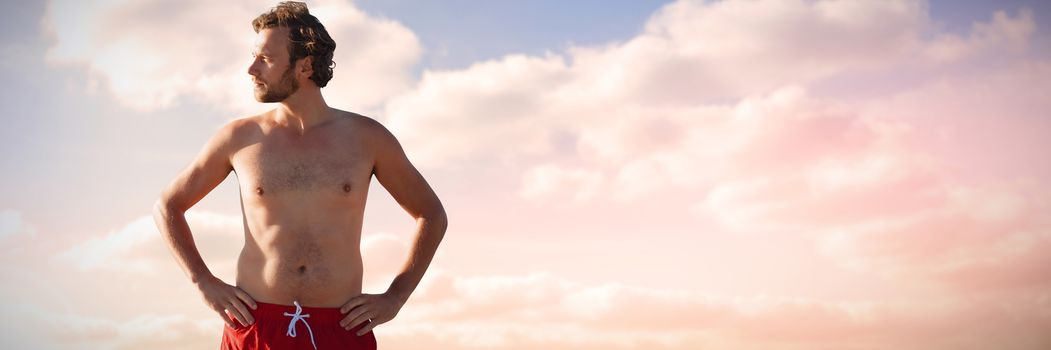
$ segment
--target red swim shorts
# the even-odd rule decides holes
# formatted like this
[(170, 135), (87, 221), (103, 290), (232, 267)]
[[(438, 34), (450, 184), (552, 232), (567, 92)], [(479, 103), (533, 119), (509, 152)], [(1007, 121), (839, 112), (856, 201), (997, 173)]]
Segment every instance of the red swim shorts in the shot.
[(378, 346), (372, 330), (360, 337), (355, 333), (368, 322), (367, 321), (349, 330), (345, 329), (338, 324), (345, 316), (336, 308), (301, 307), (297, 302), (293, 305), (286, 305), (258, 302), (256, 310), (249, 309), (255, 320), (251, 325), (244, 326), (234, 319), (234, 323), (240, 326), (236, 329), (224, 324), (224, 330), (220, 350), (313, 350), (375, 350)]

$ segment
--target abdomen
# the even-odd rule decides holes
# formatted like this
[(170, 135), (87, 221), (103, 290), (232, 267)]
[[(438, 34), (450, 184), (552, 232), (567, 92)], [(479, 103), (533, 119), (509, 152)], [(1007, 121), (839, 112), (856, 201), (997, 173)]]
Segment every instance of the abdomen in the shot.
[(360, 250), (360, 228), (356, 230), (344, 224), (315, 225), (312, 229), (302, 228), (296, 229), (296, 225), (284, 226), (274, 225), (246, 237), (246, 244), (238, 262), (237, 284), (258, 301), (285, 304), (291, 304), (295, 300), (306, 306), (325, 307), (339, 307), (348, 299), (361, 293), (363, 268)]

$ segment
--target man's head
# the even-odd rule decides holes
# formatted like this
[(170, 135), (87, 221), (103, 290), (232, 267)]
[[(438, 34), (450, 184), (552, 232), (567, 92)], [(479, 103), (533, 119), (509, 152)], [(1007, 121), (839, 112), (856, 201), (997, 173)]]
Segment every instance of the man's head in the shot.
[(300, 86), (305, 84), (323, 88), (332, 77), (334, 64), (332, 60), (335, 44), (322, 24), (314, 16), (309, 14), (307, 7), (304, 3), (299, 2), (285, 1), (252, 20), (253, 29), (257, 33), (256, 46), (253, 52), (254, 60), (248, 71), (256, 83), (255, 90), (256, 99), (262, 102), (280, 102), (297, 91)]

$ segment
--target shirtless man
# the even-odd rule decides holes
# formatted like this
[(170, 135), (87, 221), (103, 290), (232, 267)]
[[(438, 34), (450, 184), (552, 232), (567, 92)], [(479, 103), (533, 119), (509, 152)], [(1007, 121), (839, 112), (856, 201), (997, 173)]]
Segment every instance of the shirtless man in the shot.
[[(364, 116), (328, 107), (320, 91), (332, 76), (332, 53), (336, 44), (303, 3), (283, 2), (252, 22), (257, 35), (253, 54), (255, 58), (247, 71), (255, 83), (255, 98), (261, 102), (279, 102), (277, 108), (255, 116), (235, 120), (222, 126), (193, 161), (162, 193), (154, 208), (155, 221), (181, 267), (199, 290), (204, 301), (225, 321), (222, 349), (252, 349), (264, 347), (280, 349), (376, 349), (373, 328), (394, 318), (421, 280), (447, 228), (447, 218), (443, 206), (424, 178), (409, 161), (398, 141), (381, 123)], [(417, 236), (406, 265), (383, 294), (362, 294), (361, 227), (369, 184), (373, 175), (417, 222)], [(232, 172), (238, 176), (245, 242), (237, 263), (236, 287), (212, 275), (197, 250), (184, 214)]]

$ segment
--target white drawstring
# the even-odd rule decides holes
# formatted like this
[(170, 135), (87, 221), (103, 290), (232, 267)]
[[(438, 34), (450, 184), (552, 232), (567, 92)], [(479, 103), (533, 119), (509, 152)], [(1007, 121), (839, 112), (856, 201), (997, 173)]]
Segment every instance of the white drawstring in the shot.
[(286, 334), (287, 336), (296, 337), (296, 323), (301, 320), (306, 326), (315, 350), (317, 349), (317, 347), (312, 334), (312, 331), (309, 325), (306, 321), (305, 318), (309, 317), (309, 314), (301, 314), (302, 309), (298, 301), (294, 301), (294, 303), (296, 310), (295, 314), (284, 313), (285, 316), (289, 316), (293, 317), (289, 324)]

